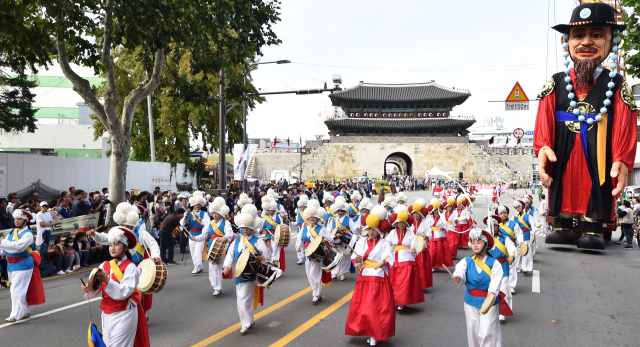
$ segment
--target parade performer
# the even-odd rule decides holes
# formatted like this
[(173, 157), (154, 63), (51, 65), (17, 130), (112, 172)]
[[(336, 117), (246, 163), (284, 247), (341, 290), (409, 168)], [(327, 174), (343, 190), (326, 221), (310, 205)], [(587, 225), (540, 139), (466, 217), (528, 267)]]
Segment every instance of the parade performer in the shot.
[(445, 190), (444, 191), (443, 199), (446, 200), (447, 200), (450, 198), (455, 198), (454, 196), (454, 192), (451, 185), (449, 184), (447, 184), (447, 189)]
[[(203, 229), (201, 235), (192, 237), (191, 240), (198, 242), (203, 241), (205, 242), (205, 254), (208, 254), (214, 244), (215, 238), (224, 237), (230, 243), (233, 241), (234, 235), (230, 222), (226, 221), (229, 212), (229, 208), (226, 204), (221, 205), (217, 197), (210, 205), (208, 211), (213, 218)], [(216, 265), (209, 263), (209, 271), (208, 269), (210, 283), (213, 289), (213, 296), (218, 296), (222, 293), (223, 273), (222, 275), (223, 263)], [(232, 279), (232, 276), (227, 276), (226, 279)]]
[(447, 221), (443, 215), (442, 211), (439, 209), (432, 208), (425, 222), (427, 230), (431, 230), (432, 234), (432, 238), (428, 248), (433, 272), (438, 272), (442, 265), (449, 267), (453, 267), (453, 262), (450, 250), (449, 243), (447, 239), (448, 225)]
[(265, 233), (264, 243), (270, 248), (273, 259), (277, 266), (284, 272), (286, 268), (286, 261), (284, 253), (284, 248), (278, 247), (274, 240), (276, 228), (282, 223), (281, 216), (275, 213), (278, 211), (278, 203), (272, 200), (267, 207), (263, 206), (263, 207), (267, 212), (264, 216), (264, 222), (263, 226)]
[(421, 283), (420, 276), (416, 262), (416, 250), (414, 246), (416, 238), (415, 234), (408, 228), (413, 222), (407, 211), (404, 210), (391, 216), (392, 229), (385, 238), (390, 243), (393, 248), (394, 259), (393, 264), (389, 272), (394, 294), (394, 303), (398, 310), (403, 310), (406, 305), (417, 304), (425, 301)]
[[(257, 211), (254, 205), (248, 204), (243, 207), (242, 212), (234, 218), (235, 224), (242, 230), (242, 236), (235, 239), (229, 247), (224, 263), (223, 274), (226, 275), (230, 273), (233, 266), (238, 260), (245, 249), (249, 249), (252, 253), (265, 259), (269, 259), (271, 255), (270, 249), (266, 245), (263, 240), (257, 237), (254, 233), (256, 221)], [(237, 301), (237, 307), (240, 319), (241, 327), (240, 333), (244, 333), (255, 324), (253, 311), (257, 309), (258, 304), (263, 305), (263, 288), (256, 285), (255, 279), (244, 275), (235, 278)]]
[(337, 279), (338, 277), (341, 281), (345, 281), (347, 273), (355, 273), (355, 268), (351, 272), (351, 261), (347, 254), (351, 251), (345, 246), (349, 244), (354, 234), (357, 233), (358, 225), (352, 221), (350, 217), (346, 215), (347, 213), (347, 208), (344, 201), (341, 197), (338, 197), (335, 204), (332, 205), (336, 216), (328, 221), (326, 228), (328, 233), (332, 235), (330, 239), (334, 246), (338, 251), (343, 252), (343, 256), (338, 266), (331, 270), (332, 279)]
[(354, 218), (359, 212), (360, 201), (362, 200), (362, 197), (359, 191), (355, 190), (351, 195), (351, 203), (349, 203), (349, 205), (348, 214), (350, 218)]
[(267, 192), (267, 196), (269, 196), (275, 201), (276, 201), (278, 209), (278, 214), (279, 214), (281, 218), (285, 218), (287, 215), (287, 213), (284, 208), (282, 204), (279, 203), (279, 199), (283, 198), (280, 194), (276, 193), (273, 189), (269, 189)]
[[(494, 213), (500, 217), (499, 229), (502, 236), (504, 236), (510, 240), (512, 244), (517, 245), (518, 243), (517, 239), (522, 239), (522, 231), (516, 222), (509, 219), (509, 209), (505, 206), (499, 206)], [(516, 251), (516, 256), (510, 263), (509, 268), (509, 286), (511, 294), (515, 294), (515, 289), (517, 285), (517, 271), (519, 258), (517, 256), (520, 251)]]
[(457, 247), (460, 248), (469, 244), (469, 242), (464, 243), (468, 238), (468, 233), (471, 227), (469, 223), (469, 213), (466, 209), (461, 198), (456, 201), (457, 208), (453, 212), (452, 218), (454, 219), (455, 229), (454, 235), (457, 235), (451, 238), (457, 241)]
[[(307, 220), (307, 223), (298, 234), (296, 242), (296, 248), (298, 252), (303, 252), (316, 237), (320, 237), (329, 240), (333, 237), (327, 232), (325, 228), (319, 225), (319, 220), (324, 220), (326, 211), (322, 209), (318, 209), (314, 206), (309, 206), (304, 210), (304, 215)], [(331, 274), (322, 270), (322, 265), (315, 261), (307, 257), (305, 260), (305, 269), (308, 280), (312, 288), (312, 302), (316, 303), (322, 299), (323, 286), (329, 286), (331, 281)]]
[[(439, 186), (434, 186), (432, 191), (435, 198), (440, 198), (441, 194), (442, 196), (443, 188), (438, 185)], [(444, 199), (445, 201), (448, 199)]]
[(494, 247), (494, 240), (490, 233), (477, 229), (472, 229), (470, 233), (471, 247), (475, 255), (464, 258), (456, 265), (452, 280), (457, 283), (464, 283), (467, 289), (464, 298), (464, 307), (467, 329), (468, 343), (470, 347), (490, 347), (501, 346), (501, 332), (499, 320), (499, 305), (504, 306), (504, 295), (500, 291), (501, 281), (503, 276), (501, 264), (494, 258), (488, 254), (488, 250)]
[[(514, 244), (509, 237), (502, 234), (500, 230), (499, 223), (503, 220), (498, 216), (492, 215), (488, 217), (485, 217), (484, 221), (494, 238), (494, 247), (487, 252), (492, 256), (502, 265), (503, 275), (501, 283), (500, 290), (504, 295), (506, 302), (511, 310), (513, 310), (512, 294), (509, 285), (509, 266), (513, 261), (517, 250)], [(506, 320), (504, 312), (500, 312), (499, 319), (501, 325)]]
[(137, 244), (136, 236), (126, 226), (118, 226), (109, 230), (107, 237), (109, 244), (109, 253), (113, 259), (102, 263), (95, 277), (101, 281), (100, 287), (93, 291), (86, 285), (81, 286), (85, 294), (85, 299), (92, 299), (101, 294), (102, 298), (100, 305), (102, 312), (102, 333), (106, 346), (150, 346), (147, 323), (139, 292), (136, 288), (139, 281), (140, 271), (136, 266), (126, 255), (126, 249), (133, 250)]
[(0, 250), (6, 252), (9, 281), (11, 283), (10, 287), (11, 305), (12, 307), (10, 315), (5, 321), (11, 323), (30, 317), (30, 306), (39, 305), (45, 303), (45, 295), (40, 274), (38, 267), (41, 261), (41, 257), (34, 242), (33, 234), (28, 226), (30, 222), (36, 222), (34, 217), (29, 211), (14, 208), (13, 215), (15, 227), (5, 238), (0, 235)]
[[(308, 201), (309, 201), (307, 195), (301, 195), (297, 203), (298, 208), (297, 213), (295, 220), (290, 223), (290, 225), (292, 228), (296, 227), (300, 231), (307, 223), (306, 217), (304, 215), (304, 211), (307, 207)], [(297, 264), (300, 265), (304, 264), (305, 258), (304, 252), (299, 251), (301, 252), (297, 252), (297, 257), (298, 261)]]
[[(536, 225), (536, 227), (541, 234), (540, 226), (542, 225), (538, 221), (538, 212), (536, 208), (532, 205), (533, 199), (531, 195), (526, 195), (522, 198), (522, 202), (524, 202), (524, 213), (529, 214), (531, 223)], [(534, 259), (537, 252), (537, 242), (536, 233), (531, 236), (531, 249)]]
[(406, 194), (404, 192), (400, 192), (400, 194), (399, 192), (396, 198), (397, 204), (398, 205), (407, 205), (408, 198)]
[(378, 215), (371, 213), (366, 219), (365, 230), (368, 236), (359, 240), (356, 244), (352, 257), (354, 266), (360, 268), (360, 270), (353, 293), (345, 326), (345, 335), (352, 336), (368, 336), (367, 342), (372, 346), (376, 345), (377, 341), (389, 339), (395, 335), (395, 323), (396, 313), (394, 307), (394, 293), (389, 275), (389, 270), (393, 265), (394, 260), (391, 244), (381, 236), (389, 231), (390, 226), (386, 219), (380, 219)]
[[(554, 217), (554, 230), (546, 238), (546, 244), (574, 244), (573, 218), (578, 218), (582, 226), (582, 235), (575, 241), (578, 248), (605, 249), (602, 224), (613, 220), (614, 197), (622, 192), (629, 172), (633, 170), (637, 139), (637, 108), (632, 91), (621, 75), (615, 72), (619, 57), (619, 34), (626, 29), (626, 24), (617, 24), (616, 10), (604, 3), (591, 3), (578, 6), (573, 10), (569, 24), (556, 25), (552, 28), (562, 34), (562, 46), (564, 51), (566, 71), (553, 75), (538, 96), (539, 103), (534, 134), (534, 150), (538, 158), (540, 178), (549, 189), (549, 214)], [(609, 56), (611, 60), (610, 70), (604, 68), (602, 63)], [(569, 58), (573, 61), (575, 67), (569, 69)]]
[(493, 189), (492, 196), (493, 194), (492, 200), (492, 204), (491, 206), (493, 207), (495, 203), (497, 206), (498, 202), (498, 194), (497, 187), (494, 186)]
[(331, 207), (331, 206), (335, 201), (335, 197), (331, 194), (325, 191), (322, 201), (325, 207), (324, 209), (326, 213), (323, 221), (325, 222), (334, 217), (335, 214)]
[[(370, 203), (370, 199), (365, 197), (361, 201), (359, 205), (359, 213), (355, 215), (352, 219), (352, 222), (359, 226), (363, 223), (362, 222), (362, 219), (364, 215), (368, 215), (370, 213), (370, 209), (368, 208)], [(358, 227), (358, 230), (362, 228)]]
[(522, 271), (525, 275), (532, 270), (533, 264), (533, 257), (531, 249), (531, 233), (537, 234), (538, 230), (532, 218), (524, 212), (524, 203), (520, 200), (515, 200), (513, 203), (516, 213), (512, 219), (518, 226), (521, 229), (522, 233), (518, 236), (523, 238), (518, 238), (518, 247), (521, 251), (516, 254), (516, 260)]
[[(126, 202), (123, 202), (117, 205), (113, 218), (114, 222), (132, 232), (136, 238), (136, 244), (130, 253), (132, 262), (136, 266), (145, 259), (150, 258), (157, 264), (161, 264), (160, 250), (157, 242), (149, 233), (146, 229), (146, 225), (140, 217), (147, 211), (140, 205), (132, 205)], [(141, 305), (145, 313), (151, 309), (153, 301), (153, 294), (147, 293), (139, 293)], [(96, 242), (105, 245), (111, 244), (108, 238), (108, 233), (97, 233), (94, 231), (88, 231), (87, 234), (93, 237)]]
[(388, 220), (393, 213), (394, 213), (393, 208), (393, 197), (389, 196), (387, 196), (383, 202), (382, 201), (381, 206), (385, 208), (387, 211), (387, 218)]
[(425, 220), (425, 219), (429, 213), (429, 209), (433, 209), (434, 204), (438, 201), (435, 199), (429, 207), (426, 207), (426, 201), (423, 199), (417, 199), (415, 204), (410, 207), (409, 211), (414, 220), (409, 230), (417, 237), (423, 237), (425, 244), (425, 249), (416, 255), (416, 262), (420, 276), (421, 285), (423, 290), (433, 287), (433, 279), (431, 258), (429, 249), (432, 236), (432, 232)]
[[(202, 195), (202, 192), (196, 191), (193, 196), (189, 199), (189, 203), (194, 209), (189, 213), (184, 215), (181, 224), (183, 227), (188, 228), (187, 234), (191, 237), (201, 236), (202, 230), (206, 224), (210, 223), (210, 219), (206, 211), (202, 210), (202, 206), (206, 204), (206, 201)], [(203, 271), (202, 260), (202, 255), (204, 248), (204, 241), (194, 241), (190, 238), (189, 242), (189, 246), (194, 267), (192, 274), (196, 274)]]
[(455, 231), (456, 229), (455, 224), (454, 209), (456, 209), (456, 204), (454, 198), (450, 198), (446, 200), (445, 210), (443, 214), (444, 220), (446, 221), (447, 227), (446, 225), (447, 233), (446, 231), (447, 242), (452, 258), (457, 257), (458, 247), (459, 240), (458, 242), (459, 235)]

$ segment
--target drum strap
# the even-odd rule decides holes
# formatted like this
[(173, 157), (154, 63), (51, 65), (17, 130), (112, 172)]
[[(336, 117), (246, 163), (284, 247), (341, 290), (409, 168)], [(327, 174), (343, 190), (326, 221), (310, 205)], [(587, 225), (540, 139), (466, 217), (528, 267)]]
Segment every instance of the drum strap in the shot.
[(214, 221), (214, 222), (210, 224), (213, 226), (214, 230), (213, 230), (216, 235), (221, 236), (219, 237), (225, 236), (224, 232), (222, 232), (219, 228), (217, 224), (218, 223)]
[(356, 209), (356, 206), (352, 203), (350, 203), (351, 208), (355, 211), (356, 215), (359, 211), (357, 207)]
[(343, 230), (346, 231), (350, 231), (350, 229), (346, 227), (342, 224), (337, 216), (335, 217), (335, 221), (338, 227)]
[[(16, 228), (14, 228), (13, 233), (13, 239), (14, 241), (18, 241), (19, 240), (18, 229)], [(39, 251), (35, 250), (35, 252), (30, 246), (26, 248), (26, 251), (32, 254), (36, 254), (39, 256), (40, 256)]]
[(265, 219), (268, 223), (274, 227), (274, 228), (278, 226), (278, 222), (277, 224), (268, 214), (266, 216), (265, 214)]
[(500, 226), (502, 230), (506, 231), (510, 236), (512, 239), (516, 239), (516, 235), (515, 234), (506, 224), (502, 223), (500, 223), (499, 226)]
[(301, 212), (300, 214), (299, 212), (299, 214), (304, 222), (305, 223), (307, 223), (307, 218), (303, 215), (305, 214)]
[(198, 216), (197, 217), (194, 210), (193, 212), (192, 210), (191, 215), (195, 221), (199, 224), (204, 227), (204, 226), (201, 220)]
[(530, 225), (525, 222), (518, 213), (517, 215), (516, 213), (516, 216), (521, 224), (527, 229), (531, 228), (530, 227)]
[(478, 266), (486, 273), (491, 277), (492, 272), (488, 265), (481, 260), (477, 255), (474, 255), (471, 257)]
[(243, 235), (242, 240), (245, 247), (249, 249), (255, 253), (258, 253), (254, 246), (249, 242), (247, 241), (246, 236)]
[(318, 237), (318, 233), (313, 229), (315, 228), (310, 227), (309, 230), (312, 235), (314, 238)]
[(508, 252), (504, 244), (496, 237), (494, 237), (495, 245), (507, 258), (508, 259), (509, 257)]
[(335, 215), (334, 211), (330, 208), (328, 206), (326, 209), (331, 215)]

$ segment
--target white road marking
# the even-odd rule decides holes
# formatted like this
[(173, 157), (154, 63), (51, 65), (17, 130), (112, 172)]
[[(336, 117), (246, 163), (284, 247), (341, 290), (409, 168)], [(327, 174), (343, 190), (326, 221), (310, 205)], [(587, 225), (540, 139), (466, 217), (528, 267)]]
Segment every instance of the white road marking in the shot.
[[(13, 325), (21, 323), (26, 322), (33, 319), (45, 316), (72, 308), (82, 305), (86, 305), (87, 301), (86, 300), (81, 302), (63, 307), (46, 312), (40, 314), (34, 315), (33, 315), (29, 318), (12, 323), (8, 323), (1, 325), (0, 324), (0, 329)], [(102, 297), (100, 297), (89, 300), (91, 302), (95, 301), (102, 300)], [(101, 310), (97, 310), (98, 313)]]
[(532, 292), (536, 293), (540, 293), (540, 271), (538, 270), (533, 270), (532, 287)]

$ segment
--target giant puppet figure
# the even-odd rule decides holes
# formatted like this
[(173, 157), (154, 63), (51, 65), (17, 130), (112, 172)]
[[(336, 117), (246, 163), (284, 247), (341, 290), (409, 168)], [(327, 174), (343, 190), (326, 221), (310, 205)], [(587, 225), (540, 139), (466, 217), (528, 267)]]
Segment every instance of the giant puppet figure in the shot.
[[(614, 197), (622, 193), (628, 173), (633, 167), (635, 157), (637, 134), (636, 117), (637, 109), (632, 92), (621, 75), (615, 72), (619, 57), (619, 35), (627, 26), (623, 24), (617, 24), (613, 7), (602, 3), (582, 4), (574, 9), (570, 23), (552, 27), (562, 34), (562, 45), (564, 53), (566, 70), (552, 76), (538, 97), (539, 103), (534, 135), (534, 148), (539, 161), (539, 171), (542, 182), (549, 188), (549, 215), (554, 217), (554, 231), (547, 236), (546, 243), (555, 244), (576, 244), (578, 248), (605, 249), (602, 224), (609, 223), (613, 218)], [(573, 228), (573, 218), (577, 218), (582, 225), (582, 234), (578, 240), (574, 240)], [(575, 67), (569, 68), (569, 59), (573, 61)], [(610, 69), (602, 66), (606, 59)]]

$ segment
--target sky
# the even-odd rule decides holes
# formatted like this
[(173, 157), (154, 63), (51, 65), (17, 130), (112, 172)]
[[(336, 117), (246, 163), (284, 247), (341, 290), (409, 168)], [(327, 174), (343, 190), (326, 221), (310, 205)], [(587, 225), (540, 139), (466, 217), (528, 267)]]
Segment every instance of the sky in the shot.
[[(435, 81), (440, 85), (470, 90), (471, 97), (463, 104), (454, 108), (451, 115), (474, 116), (480, 123), (485, 117), (502, 116), (507, 129), (519, 127), (533, 130), (538, 102), (530, 102), (530, 111), (504, 111), (504, 103), (488, 101), (505, 100), (517, 81), (521, 84), (529, 99), (534, 100), (545, 82), (562, 67), (563, 60), (559, 34), (548, 27), (569, 22), (572, 9), (578, 4), (575, 0), (487, 1), (458, 0), (434, 1), (325, 0), (321, 1), (281, 0), (281, 21), (273, 28), (283, 43), (263, 49), (262, 61), (291, 60), (290, 64), (265, 64), (252, 73), (254, 85), (264, 92), (319, 88), (326, 82), (332, 88), (332, 74), (341, 74), (344, 88), (354, 87), (361, 81), (368, 83), (402, 84)], [(291, 94), (266, 96), (267, 101), (250, 112), (247, 119), (249, 138), (273, 138), (312, 139), (317, 132), (317, 121), (321, 103), (329, 100), (327, 92), (321, 95), (299, 95)]]

